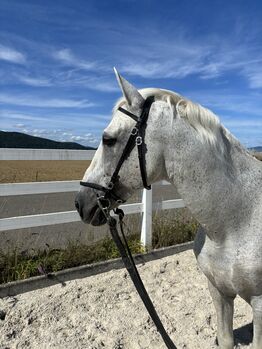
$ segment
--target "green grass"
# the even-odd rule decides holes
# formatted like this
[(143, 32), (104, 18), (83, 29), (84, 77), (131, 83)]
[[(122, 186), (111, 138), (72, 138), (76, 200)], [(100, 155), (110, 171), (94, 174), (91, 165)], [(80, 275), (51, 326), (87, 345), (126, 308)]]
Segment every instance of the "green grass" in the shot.
[[(0, 283), (4, 283), (17, 280), (25, 279), (30, 277), (78, 266), (120, 257), (119, 253), (113, 241), (108, 237), (91, 246), (73, 242), (69, 242), (66, 248), (62, 249), (51, 249), (47, 247), (45, 251), (34, 251), (33, 255), (26, 252), (22, 253), (18, 253), (17, 249), (5, 251), (0, 251)], [(161, 212), (153, 217), (153, 248), (158, 248), (168, 246), (193, 240), (198, 224), (185, 210), (175, 210), (179, 213)], [(145, 248), (141, 245), (139, 233), (128, 235), (128, 244), (133, 254), (145, 252)], [(128, 232), (128, 226), (125, 230)]]
[[(35, 251), (35, 255), (24, 253), (17, 253), (17, 249), (10, 250), (4, 253), (2, 250), (0, 253), (0, 283), (4, 283), (17, 280), (25, 279), (30, 277), (39, 275), (44, 272), (49, 273), (85, 264), (116, 258), (120, 256), (113, 241), (109, 238), (106, 238), (92, 246), (88, 246), (80, 243), (69, 242), (65, 249), (47, 249), (43, 251)], [(132, 253), (141, 253), (145, 251), (144, 247), (141, 244), (138, 235), (133, 235), (127, 238)]]

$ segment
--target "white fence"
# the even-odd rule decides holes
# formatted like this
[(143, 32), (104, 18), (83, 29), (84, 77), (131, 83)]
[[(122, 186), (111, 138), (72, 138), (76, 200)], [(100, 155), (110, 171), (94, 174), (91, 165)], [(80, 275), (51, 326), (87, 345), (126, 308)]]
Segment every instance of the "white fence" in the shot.
[[(166, 200), (152, 204), (152, 191), (144, 190), (143, 193), (142, 202), (123, 205), (120, 206), (126, 214), (143, 213), (141, 235), (141, 242), (150, 248), (152, 240), (152, 211), (156, 209), (161, 210), (179, 208), (185, 207), (182, 199)], [(92, 160), (95, 151), (75, 150), (23, 149), (16, 149), (2, 148), (0, 151), (0, 160)], [(80, 221), (79, 214), (75, 211), (70, 211), (42, 214), (4, 218), (0, 219), (0, 231), (5, 231), (33, 227), (73, 222)], [(77, 192), (79, 189), (79, 181), (51, 181), (49, 182), (17, 183), (0, 184), (0, 196), (26, 195), (65, 192)], [(163, 185), (170, 185), (166, 182), (162, 182)]]

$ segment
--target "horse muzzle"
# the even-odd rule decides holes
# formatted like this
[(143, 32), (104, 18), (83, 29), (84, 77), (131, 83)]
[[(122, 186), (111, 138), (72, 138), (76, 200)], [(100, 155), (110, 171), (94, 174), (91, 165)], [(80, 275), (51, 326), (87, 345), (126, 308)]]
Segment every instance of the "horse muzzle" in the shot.
[(75, 206), (83, 222), (94, 226), (98, 226), (102, 225), (106, 223), (106, 218), (102, 210), (98, 204), (96, 195), (91, 188), (86, 190), (81, 191), (76, 195), (75, 200)]

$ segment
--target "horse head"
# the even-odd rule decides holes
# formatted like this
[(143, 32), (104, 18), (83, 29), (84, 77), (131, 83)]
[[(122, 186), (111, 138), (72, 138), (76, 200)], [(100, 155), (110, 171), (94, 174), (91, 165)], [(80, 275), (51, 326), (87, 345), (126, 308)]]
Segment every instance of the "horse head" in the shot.
[[(130, 83), (121, 76), (115, 69), (116, 76), (123, 95), (113, 110), (112, 120), (103, 132), (101, 142), (90, 165), (86, 171), (81, 183), (92, 183), (91, 187), (86, 185), (82, 187), (76, 197), (75, 202), (76, 207), (82, 219), (86, 223), (90, 223), (95, 226), (104, 224), (106, 220), (104, 215), (97, 202), (97, 197), (104, 194), (102, 188), (110, 188), (110, 199), (108, 205), (110, 209), (116, 208), (120, 203), (125, 201), (132, 195), (134, 191), (143, 188), (143, 182), (140, 171), (137, 148), (133, 147), (124, 160), (113, 184), (111, 178), (117, 166), (136, 124), (135, 120), (127, 114), (139, 117), (143, 110), (144, 105), (149, 93), (147, 89), (139, 91)], [(147, 117), (147, 121), (144, 126), (143, 133), (144, 159), (146, 170), (147, 182), (149, 184), (163, 177), (163, 145), (162, 140), (163, 134), (162, 130), (165, 125), (162, 118), (164, 111), (167, 107), (167, 103), (156, 101), (151, 104)], [(121, 112), (119, 108), (125, 111), (126, 113)]]

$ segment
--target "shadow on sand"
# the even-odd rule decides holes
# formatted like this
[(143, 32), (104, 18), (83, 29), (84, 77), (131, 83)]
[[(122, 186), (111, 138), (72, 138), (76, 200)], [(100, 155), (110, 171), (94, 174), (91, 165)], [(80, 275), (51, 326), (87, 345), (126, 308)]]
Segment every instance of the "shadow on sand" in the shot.
[(247, 345), (251, 343), (252, 343), (253, 337), (253, 323), (249, 323), (239, 328), (234, 330), (234, 340), (236, 345), (238, 344), (242, 344)]
[[(253, 337), (253, 323), (249, 323), (233, 331), (234, 337), (234, 345), (240, 345), (238, 344), (245, 345), (250, 345), (248, 344), (252, 343)], [(216, 344), (218, 347), (218, 341), (216, 337)]]

